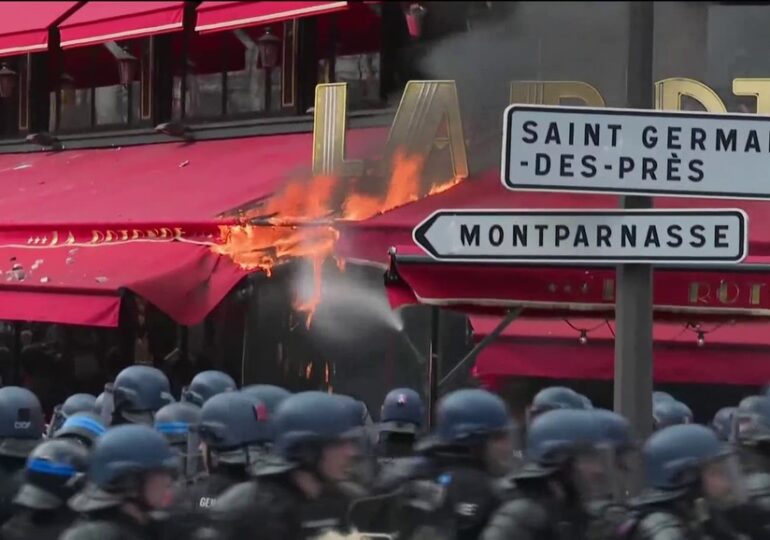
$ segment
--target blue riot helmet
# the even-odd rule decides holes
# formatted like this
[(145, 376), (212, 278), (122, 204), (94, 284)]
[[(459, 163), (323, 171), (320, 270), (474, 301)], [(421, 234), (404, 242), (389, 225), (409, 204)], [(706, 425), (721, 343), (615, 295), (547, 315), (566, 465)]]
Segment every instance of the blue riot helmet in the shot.
[(733, 430), (733, 418), (737, 407), (722, 407), (715, 415), (712, 420), (711, 425), (712, 429), (720, 440), (725, 441), (732, 440)]
[(336, 444), (349, 439), (356, 427), (349, 410), (342, 401), (335, 396), (320, 392), (312, 391), (294, 394), (280, 404), (274, 415), (275, 438), (273, 451), (282, 460), (282, 464), (253, 471), (257, 474), (270, 474), (278, 470), (286, 470), (294, 468), (301, 468), (316, 472), (326, 446)]
[(87, 468), (89, 454), (87, 449), (81, 445), (75, 444), (65, 440), (49, 440), (41, 443), (30, 453), (25, 466), (25, 480), (14, 499), (14, 503), (20, 506), (35, 510), (52, 510), (60, 508), (66, 505), (67, 500), (75, 494), (82, 485), (83, 477)]
[(186, 447), (188, 440), (188, 436), (191, 430), (195, 431), (200, 424), (201, 414), (201, 407), (189, 402), (179, 402), (177, 403), (171, 403), (161, 408), (155, 415), (154, 423), (155, 429), (164, 435), (171, 445), (177, 447), (181, 446)]
[(63, 404), (56, 406), (49, 427), (48, 435), (51, 436), (59, 429), (66, 419), (74, 414), (81, 412), (99, 412), (96, 408), (96, 397), (90, 394), (84, 393), (70, 395)]
[(141, 500), (146, 476), (152, 473), (165, 473), (173, 476), (178, 472), (179, 464), (178, 453), (174, 451), (163, 436), (149, 426), (139, 425), (120, 425), (110, 429), (97, 440), (91, 455), (86, 477), (86, 487), (70, 500), (70, 507), (77, 512), (91, 512), (122, 505), (127, 499), (146, 505), (146, 501)]
[(733, 420), (733, 433), (734, 441), (743, 446), (753, 446), (770, 444), (770, 398), (763, 396), (750, 396), (743, 399), (739, 404), (734, 413)]
[(97, 438), (104, 434), (107, 429), (101, 416), (90, 412), (79, 412), (67, 418), (64, 423), (54, 434), (54, 438), (71, 440), (79, 443), (87, 448), (92, 448)]
[[(489, 473), (496, 476), (508, 473), (513, 464), (516, 448), (516, 425), (510, 415), (507, 405), (499, 396), (485, 390), (477, 389), (462, 389), (450, 393), (443, 397), (437, 405), (435, 426), (431, 433), (419, 441), (414, 449), (419, 453), (433, 455), (450, 455), (472, 460)], [(494, 447), (494, 452), (486, 452)]]
[(540, 390), (534, 397), (531, 404), (527, 410), (527, 422), (529, 423), (538, 415), (549, 410), (560, 409), (586, 409), (586, 402), (583, 396), (569, 388), (561, 386), (552, 386)]
[(14, 386), (0, 387), (0, 456), (25, 459), (41, 439), (45, 429), (44, 417), (41, 405), (37, 397), (27, 389)]
[(274, 413), (282, 401), (292, 395), (290, 392), (278, 386), (261, 384), (251, 385), (242, 388), (241, 392), (262, 403), (267, 407), (269, 413)]
[(222, 464), (231, 465), (247, 465), (253, 461), (256, 456), (254, 448), (262, 444), (269, 443), (273, 435), (269, 421), (270, 415), (265, 405), (247, 397), (239, 392), (227, 392), (217, 395), (208, 400), (201, 409), (201, 417), (198, 430), (202, 441), (206, 444), (208, 454), (206, 458), (210, 465)]
[(155, 429), (166, 437), (168, 441), (182, 456), (185, 477), (191, 478), (196, 475), (199, 469), (200, 460), (199, 443), (199, 428), (201, 417), (201, 407), (189, 402), (170, 403), (162, 408), (155, 414)]
[(664, 401), (677, 401), (671, 394), (661, 391), (654, 391), (652, 397), (653, 403)]
[(536, 416), (530, 425), (526, 435), (525, 465), (513, 475), (517, 482), (529, 482), (547, 478), (556, 478), (565, 485), (565, 489), (576, 491), (581, 501), (607, 500), (622, 495), (618, 483), (618, 460), (619, 450), (627, 446), (630, 438), (623, 422), (608, 411), (577, 409), (552, 409)]
[(101, 412), (104, 405), (105, 396), (105, 392), (101, 392), (96, 398), (95, 402), (95, 406), (96, 410), (100, 413)]
[(386, 396), (381, 407), (379, 428), (381, 432), (392, 433), (409, 433), (414, 434), (419, 431), (423, 421), (424, 407), (418, 392), (408, 388), (398, 388), (390, 391)]
[(594, 407), (592, 401), (587, 396), (578, 393), (578, 395), (581, 399), (583, 402), (583, 408), (587, 410), (593, 409)]
[(105, 397), (104, 407), (109, 407), (107, 396), (112, 396), (113, 423), (132, 423), (152, 425), (154, 413), (165, 405), (174, 401), (170, 391), (170, 384), (166, 375), (159, 369), (143, 365), (133, 365), (122, 370), (116, 378), (114, 383), (105, 387), (108, 393)]
[[(739, 464), (728, 444), (719, 440), (714, 432), (707, 427), (695, 424), (680, 424), (664, 428), (654, 433), (644, 444), (642, 454), (645, 488), (639, 498), (640, 503), (649, 504), (677, 499), (688, 495), (705, 496), (717, 505), (727, 505), (740, 503), (746, 495)], [(715, 489), (712, 485), (714, 481), (718, 484)]]
[(653, 424), (654, 430), (657, 430), (674, 425), (683, 424), (688, 424), (693, 422), (693, 414), (690, 408), (685, 404), (679, 401), (664, 401), (653, 402)]
[(449, 393), (437, 403), (435, 428), (433, 432), (420, 447), (449, 447), (453, 448), (477, 446), (485, 442), (489, 436), (505, 433), (510, 433), (515, 427), (506, 404), (499, 396), (485, 390), (477, 389), (462, 389)]
[(213, 370), (209, 370), (198, 373), (192, 380), (189, 386), (183, 389), (182, 394), (182, 400), (188, 402), (201, 406), (210, 398), (218, 394), (237, 390), (237, 385), (231, 376), (221, 371)]

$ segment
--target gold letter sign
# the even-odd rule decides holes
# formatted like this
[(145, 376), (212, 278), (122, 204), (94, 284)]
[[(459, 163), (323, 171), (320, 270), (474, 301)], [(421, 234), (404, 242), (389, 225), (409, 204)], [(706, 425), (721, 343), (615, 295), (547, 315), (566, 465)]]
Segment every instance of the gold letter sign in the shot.
[(409, 81), (406, 86), (398, 109), (391, 128), (386, 153), (386, 165), (390, 165), (390, 159), (397, 146), (409, 153), (429, 156), (434, 144), (440, 147), (450, 146), (451, 171), (455, 179), (468, 177), (468, 165), (458, 97), (454, 81)]
[(347, 83), (335, 83), (333, 84), (320, 84), (316, 86), (314, 117), (313, 146), (313, 174), (317, 176), (330, 175), (349, 176), (359, 176), (363, 173), (364, 165), (362, 161), (345, 161), (346, 121), (346, 105)]
[(671, 78), (659, 81), (655, 85), (655, 90), (656, 108), (662, 110), (683, 110), (682, 105), (682, 97), (687, 96), (699, 102), (705, 108), (707, 112), (718, 113), (723, 113), (727, 112), (724, 104), (717, 94), (710, 88), (704, 84), (692, 79), (682, 78)]

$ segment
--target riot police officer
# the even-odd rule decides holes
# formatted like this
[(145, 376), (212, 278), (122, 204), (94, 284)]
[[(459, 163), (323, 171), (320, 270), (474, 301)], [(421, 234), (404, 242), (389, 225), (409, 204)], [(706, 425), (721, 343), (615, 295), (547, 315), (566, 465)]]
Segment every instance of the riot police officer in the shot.
[(74, 414), (81, 412), (92, 412), (96, 413), (100, 412), (96, 408), (96, 397), (90, 394), (84, 393), (70, 395), (62, 404), (56, 406), (47, 432), (49, 439), (61, 427), (65, 420)]
[(197, 479), (197, 475), (201, 470), (201, 458), (197, 442), (197, 438), (191, 435), (198, 430), (201, 416), (201, 407), (189, 402), (170, 403), (162, 408), (155, 414), (155, 429), (165, 436), (171, 446), (180, 453), (182, 460), (180, 473), (187, 482), (192, 482)]
[(377, 453), (378, 459), (381, 465), (396, 458), (408, 457), (413, 455), (414, 445), (422, 424), (424, 413), (424, 407), (418, 392), (408, 388), (397, 388), (389, 392), (386, 396), (381, 407)]
[(182, 400), (186, 402), (192, 403), (200, 407), (209, 399), (215, 395), (226, 392), (236, 391), (237, 387), (235, 382), (230, 375), (221, 371), (213, 370), (208, 370), (199, 373), (193, 378), (189, 386), (182, 390)]
[(4, 540), (57, 540), (60, 534), (72, 524), (76, 516), (67, 506), (67, 500), (76, 493), (81, 484), (80, 477), (86, 470), (88, 459), (88, 450), (81, 445), (64, 440), (50, 440), (41, 443), (31, 453), (26, 463), (25, 472), (25, 480), (13, 501), (18, 508), (13, 517), (1, 528), (0, 535)]
[(527, 410), (527, 424), (531, 423), (536, 416), (550, 410), (559, 409), (587, 409), (591, 408), (587, 399), (568, 387), (559, 386), (545, 387), (536, 394)]
[(357, 446), (349, 437), (353, 426), (349, 412), (340, 399), (322, 392), (302, 392), (285, 399), (274, 414), (274, 441), (272, 461), (257, 463), (252, 471), (256, 479), (236, 485), (221, 495), (211, 513), (212, 523), (222, 539), (269, 538), (276, 540), (299, 540), (316, 537), (325, 530), (343, 530), (347, 528), (346, 518), (349, 501), (337, 488), (340, 482), (347, 480)]
[(190, 511), (204, 510), (214, 506), (219, 495), (228, 488), (249, 478), (248, 470), (264, 453), (259, 446), (270, 441), (272, 436), (267, 409), (263, 404), (254, 402), (239, 392), (226, 392), (214, 396), (205, 402), (201, 410), (199, 424), (197, 430), (200, 438), (204, 463), (209, 475), (190, 488), (189, 499)]
[(741, 505), (746, 499), (740, 468), (730, 447), (719, 440), (710, 428), (694, 424), (680, 424), (661, 429), (653, 434), (645, 443), (642, 450), (644, 478), (644, 489), (633, 502), (634, 516), (625, 527), (624, 537), (636, 540), (666, 540), (670, 539), (699, 540), (703, 538), (718, 539), (734, 539), (738, 537), (724, 519), (724, 510)]
[[(526, 460), (524, 465), (509, 478), (515, 483), (515, 496), (498, 509), (481, 536), (485, 540), (519, 538), (535, 540), (557, 538), (569, 538), (582, 539), (591, 537), (591, 527), (597, 519), (603, 522), (609, 518), (604, 512), (607, 502), (613, 498), (614, 471), (613, 461), (624, 440), (620, 421), (610, 421), (596, 410), (554, 409), (536, 416), (529, 427), (526, 440)], [(607, 530), (603, 524), (597, 529)]]
[(682, 424), (688, 424), (693, 422), (693, 414), (690, 408), (682, 402), (675, 400), (661, 400), (653, 403), (653, 426), (656, 431), (670, 426)]
[(81, 412), (91, 412), (96, 413), (100, 412), (96, 407), (96, 397), (90, 394), (84, 393), (70, 395), (62, 404), (55, 406), (47, 434), (49, 438), (61, 427), (65, 420), (74, 414)]
[(132, 365), (122, 370), (111, 385), (106, 385), (103, 407), (103, 413), (110, 425), (117, 425), (129, 423), (152, 426), (155, 412), (165, 405), (174, 401), (171, 395), (169, 380), (163, 372), (156, 368), (143, 365)]
[(81, 412), (71, 416), (65, 420), (64, 424), (58, 429), (54, 435), (54, 439), (63, 439), (72, 441), (80, 444), (90, 450), (93, 446), (97, 438), (105, 433), (107, 428), (105, 427), (101, 416), (93, 413), (85, 412)]
[(664, 401), (677, 401), (672, 395), (666, 392), (662, 391), (654, 391), (652, 397), (653, 403)]
[(733, 526), (742, 533), (752, 538), (770, 538), (770, 398), (763, 396), (751, 396), (742, 400), (733, 413), (733, 427), (732, 438), (738, 446), (745, 475), (748, 501), (745, 505), (732, 507), (727, 513), (728, 518)]
[(729, 441), (732, 439), (733, 429), (733, 417), (737, 407), (722, 407), (714, 416), (711, 423), (711, 427), (720, 440), (725, 441)]
[(8, 520), (13, 513), (12, 500), (23, 480), (23, 472), (26, 460), (31, 451), (41, 440), (45, 429), (43, 412), (38, 398), (27, 389), (13, 386), (0, 388), (0, 525)]
[(416, 449), (423, 459), (413, 463), (410, 480), (403, 486), (399, 537), (412, 538), (431, 532), (460, 539), (476, 539), (502, 500), (495, 486), (495, 480), (510, 472), (512, 466), (517, 428), (503, 400), (490, 392), (478, 389), (461, 389), (444, 396), (437, 405), (435, 427), (430, 435), (419, 442)]
[(84, 488), (70, 500), (70, 506), (74, 511), (85, 514), (86, 518), (72, 527), (62, 536), (63, 540), (147, 540), (163, 538), (163, 528), (153, 517), (153, 511), (165, 510), (172, 504), (173, 477), (177, 473), (179, 458), (162, 435), (151, 428), (143, 425), (121, 425), (111, 429), (98, 439), (92, 453), (86, 477), (87, 482)]

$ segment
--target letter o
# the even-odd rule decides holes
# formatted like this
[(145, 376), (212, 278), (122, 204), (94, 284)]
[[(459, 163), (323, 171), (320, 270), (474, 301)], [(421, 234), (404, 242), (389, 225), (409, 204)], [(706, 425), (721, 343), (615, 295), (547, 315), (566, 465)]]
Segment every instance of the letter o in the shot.
[(504, 237), (504, 233), (503, 228), (499, 225), (494, 225), (490, 227), (488, 235), (489, 241), (493, 246), (497, 247), (501, 245), (503, 241)]

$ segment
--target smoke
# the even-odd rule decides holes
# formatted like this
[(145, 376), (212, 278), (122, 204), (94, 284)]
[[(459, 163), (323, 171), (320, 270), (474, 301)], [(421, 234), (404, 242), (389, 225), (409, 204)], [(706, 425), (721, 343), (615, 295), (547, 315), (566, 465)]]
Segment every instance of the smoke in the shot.
[(570, 80), (587, 82), (599, 89), (609, 105), (622, 105), (624, 101), (628, 32), (628, 3), (570, 2), (492, 2), (487, 4), (475, 1), (477, 16), (469, 16), (470, 28), (424, 45), (419, 54), (418, 67), (422, 78), (438, 80), (453, 80), (457, 83), (466, 135), (470, 140), (469, 157), (473, 171), (493, 167), (499, 163), (503, 111), (510, 101), (510, 81), (559, 81)]
[[(356, 271), (351, 268), (341, 271), (332, 264), (327, 264), (323, 270), (321, 284), (321, 301), (313, 315), (311, 330), (313, 334), (322, 335), (332, 340), (349, 340), (353, 336), (364, 336), (378, 328), (400, 333), (403, 329), (403, 322), (398, 313), (391, 308), (384, 289), (384, 285), (376, 286), (371, 279), (362, 279), (360, 270)], [(306, 298), (317, 293), (316, 288), (317, 284), (312, 265), (303, 261), (294, 277), (293, 284), (297, 298)], [(376, 270), (380, 283), (382, 270)]]

